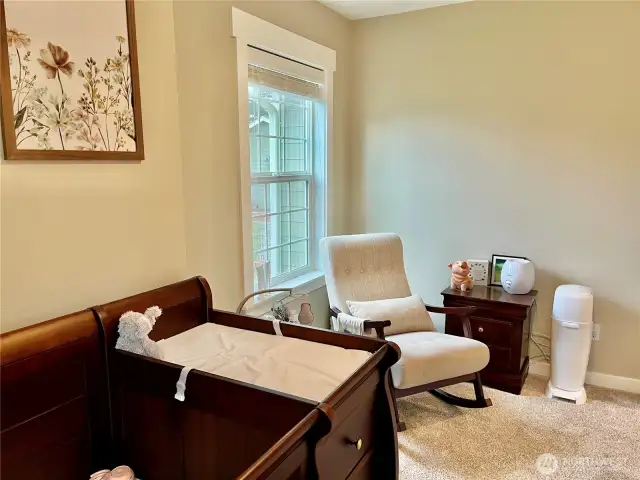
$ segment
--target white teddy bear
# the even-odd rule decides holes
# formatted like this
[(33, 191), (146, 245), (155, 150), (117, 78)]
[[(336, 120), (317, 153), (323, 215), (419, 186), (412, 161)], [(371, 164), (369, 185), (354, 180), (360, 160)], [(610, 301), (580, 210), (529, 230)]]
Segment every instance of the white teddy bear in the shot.
[(118, 329), (119, 337), (116, 343), (116, 348), (122, 350), (159, 359), (163, 358), (162, 350), (156, 342), (150, 339), (148, 335), (152, 330), (157, 318), (162, 314), (162, 310), (158, 306), (154, 306), (147, 309), (144, 314), (131, 311), (126, 312), (120, 317)]

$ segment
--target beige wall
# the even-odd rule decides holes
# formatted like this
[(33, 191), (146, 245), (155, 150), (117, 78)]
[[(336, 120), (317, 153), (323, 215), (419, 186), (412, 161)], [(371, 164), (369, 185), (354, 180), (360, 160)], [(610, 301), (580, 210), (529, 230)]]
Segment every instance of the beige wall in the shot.
[[(136, 13), (146, 156), (144, 163), (121, 164), (60, 163), (34, 164), (3, 162), (1, 169), (1, 330), (6, 331), (197, 274), (205, 275), (211, 284), (216, 307), (233, 309), (242, 297), (242, 273), (235, 40), (231, 36), (231, 3), (137, 0)], [(334, 205), (344, 205), (347, 177), (347, 80), (349, 73), (350, 22), (317, 2), (276, 2), (261, 1), (233, 4), (248, 12), (336, 50), (338, 65), (335, 77), (335, 98)], [(312, 306), (320, 323), (326, 323), (326, 292), (323, 288), (310, 294)], [(344, 208), (336, 208), (331, 220), (336, 232), (346, 229)]]
[(0, 203), (2, 227), (1, 234), (1, 289), (2, 305), (0, 329), (5, 331), (181, 279), (187, 274), (180, 155), (178, 105), (172, 3), (149, 1), (136, 1), (137, 31), (146, 156), (143, 163), (114, 163), (100, 164), (63, 162), (38, 164), (32, 163), (3, 162), (1, 166)]
[[(188, 261), (188, 268), (191, 273), (201, 273), (209, 279), (214, 293), (214, 303), (220, 308), (233, 309), (242, 297), (242, 239), (240, 215), (240, 181), (236, 57), (235, 39), (231, 37), (231, 6), (236, 7), (337, 51), (337, 69), (334, 79), (334, 160), (333, 171), (334, 205), (344, 205), (345, 189), (348, 184), (347, 106), (350, 59), (350, 22), (317, 2), (223, 2), (177, 1), (174, 8), (180, 101), (182, 146)], [(337, 232), (347, 228), (343, 208), (336, 208), (330, 220)]]
[(640, 64), (640, 3), (590, 2), (473, 2), (356, 23), (354, 58), (356, 62), (353, 92), (357, 105), (354, 123), (354, 192), (354, 231), (396, 231), (404, 238), (409, 278), (416, 291), (432, 302), (441, 302), (439, 292), (448, 282), (447, 262), (463, 258), (489, 258), (493, 252), (528, 256), (536, 263), (540, 295), (537, 331), (548, 332), (553, 289), (559, 284), (573, 282), (592, 286), (596, 293), (595, 318), (602, 326), (601, 341), (593, 344), (589, 370), (640, 379), (640, 301), (638, 275), (640, 268)]

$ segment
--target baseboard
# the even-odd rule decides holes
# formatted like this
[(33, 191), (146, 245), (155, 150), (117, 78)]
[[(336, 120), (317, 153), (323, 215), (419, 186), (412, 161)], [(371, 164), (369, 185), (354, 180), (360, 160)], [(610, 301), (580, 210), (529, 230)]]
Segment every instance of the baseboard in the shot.
[(599, 386), (616, 390), (619, 390), (627, 392), (640, 394), (640, 379), (629, 378), (594, 372), (587, 372), (586, 379), (587, 384)]
[(551, 377), (550, 376), (550, 364), (547, 362), (539, 362), (533, 361), (529, 367), (529, 374), (531, 374), (547, 378)]
[[(585, 383), (592, 385), (611, 389), (640, 394), (640, 379), (623, 377), (595, 372), (587, 372)], [(546, 378), (550, 378), (550, 364), (546, 362), (535, 362), (530, 364), (529, 371), (530, 374), (541, 376)]]

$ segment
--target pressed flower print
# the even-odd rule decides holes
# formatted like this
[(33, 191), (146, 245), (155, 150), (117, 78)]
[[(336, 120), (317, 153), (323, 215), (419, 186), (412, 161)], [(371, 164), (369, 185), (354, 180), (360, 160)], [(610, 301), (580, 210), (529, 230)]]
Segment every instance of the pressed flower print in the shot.
[(22, 48), (26, 48), (30, 46), (31, 41), (29, 37), (25, 34), (15, 29), (7, 28), (7, 39), (8, 47)]
[(72, 150), (104, 152), (135, 152), (137, 147), (135, 122), (132, 69), (129, 48), (126, 2), (40, 2), (34, 12), (33, 3), (16, 0), (5, 0), (6, 45), (10, 67), (11, 99), (17, 150)]
[(47, 73), (47, 78), (51, 79), (55, 78), (59, 75), (60, 71), (69, 77), (73, 74), (74, 63), (69, 61), (69, 53), (61, 47), (53, 44), (49, 42), (46, 48), (40, 50), (40, 57), (38, 60), (39, 64), (44, 68)]

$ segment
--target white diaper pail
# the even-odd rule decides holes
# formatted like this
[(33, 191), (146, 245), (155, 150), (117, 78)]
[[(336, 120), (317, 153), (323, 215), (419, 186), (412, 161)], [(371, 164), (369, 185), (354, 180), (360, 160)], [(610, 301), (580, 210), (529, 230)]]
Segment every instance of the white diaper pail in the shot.
[(578, 285), (562, 285), (556, 289), (552, 313), (551, 355), (551, 375), (546, 391), (547, 397), (557, 397), (572, 400), (579, 404), (586, 403), (586, 395), (584, 384), (592, 339), (593, 319), (593, 292), (591, 288)]

